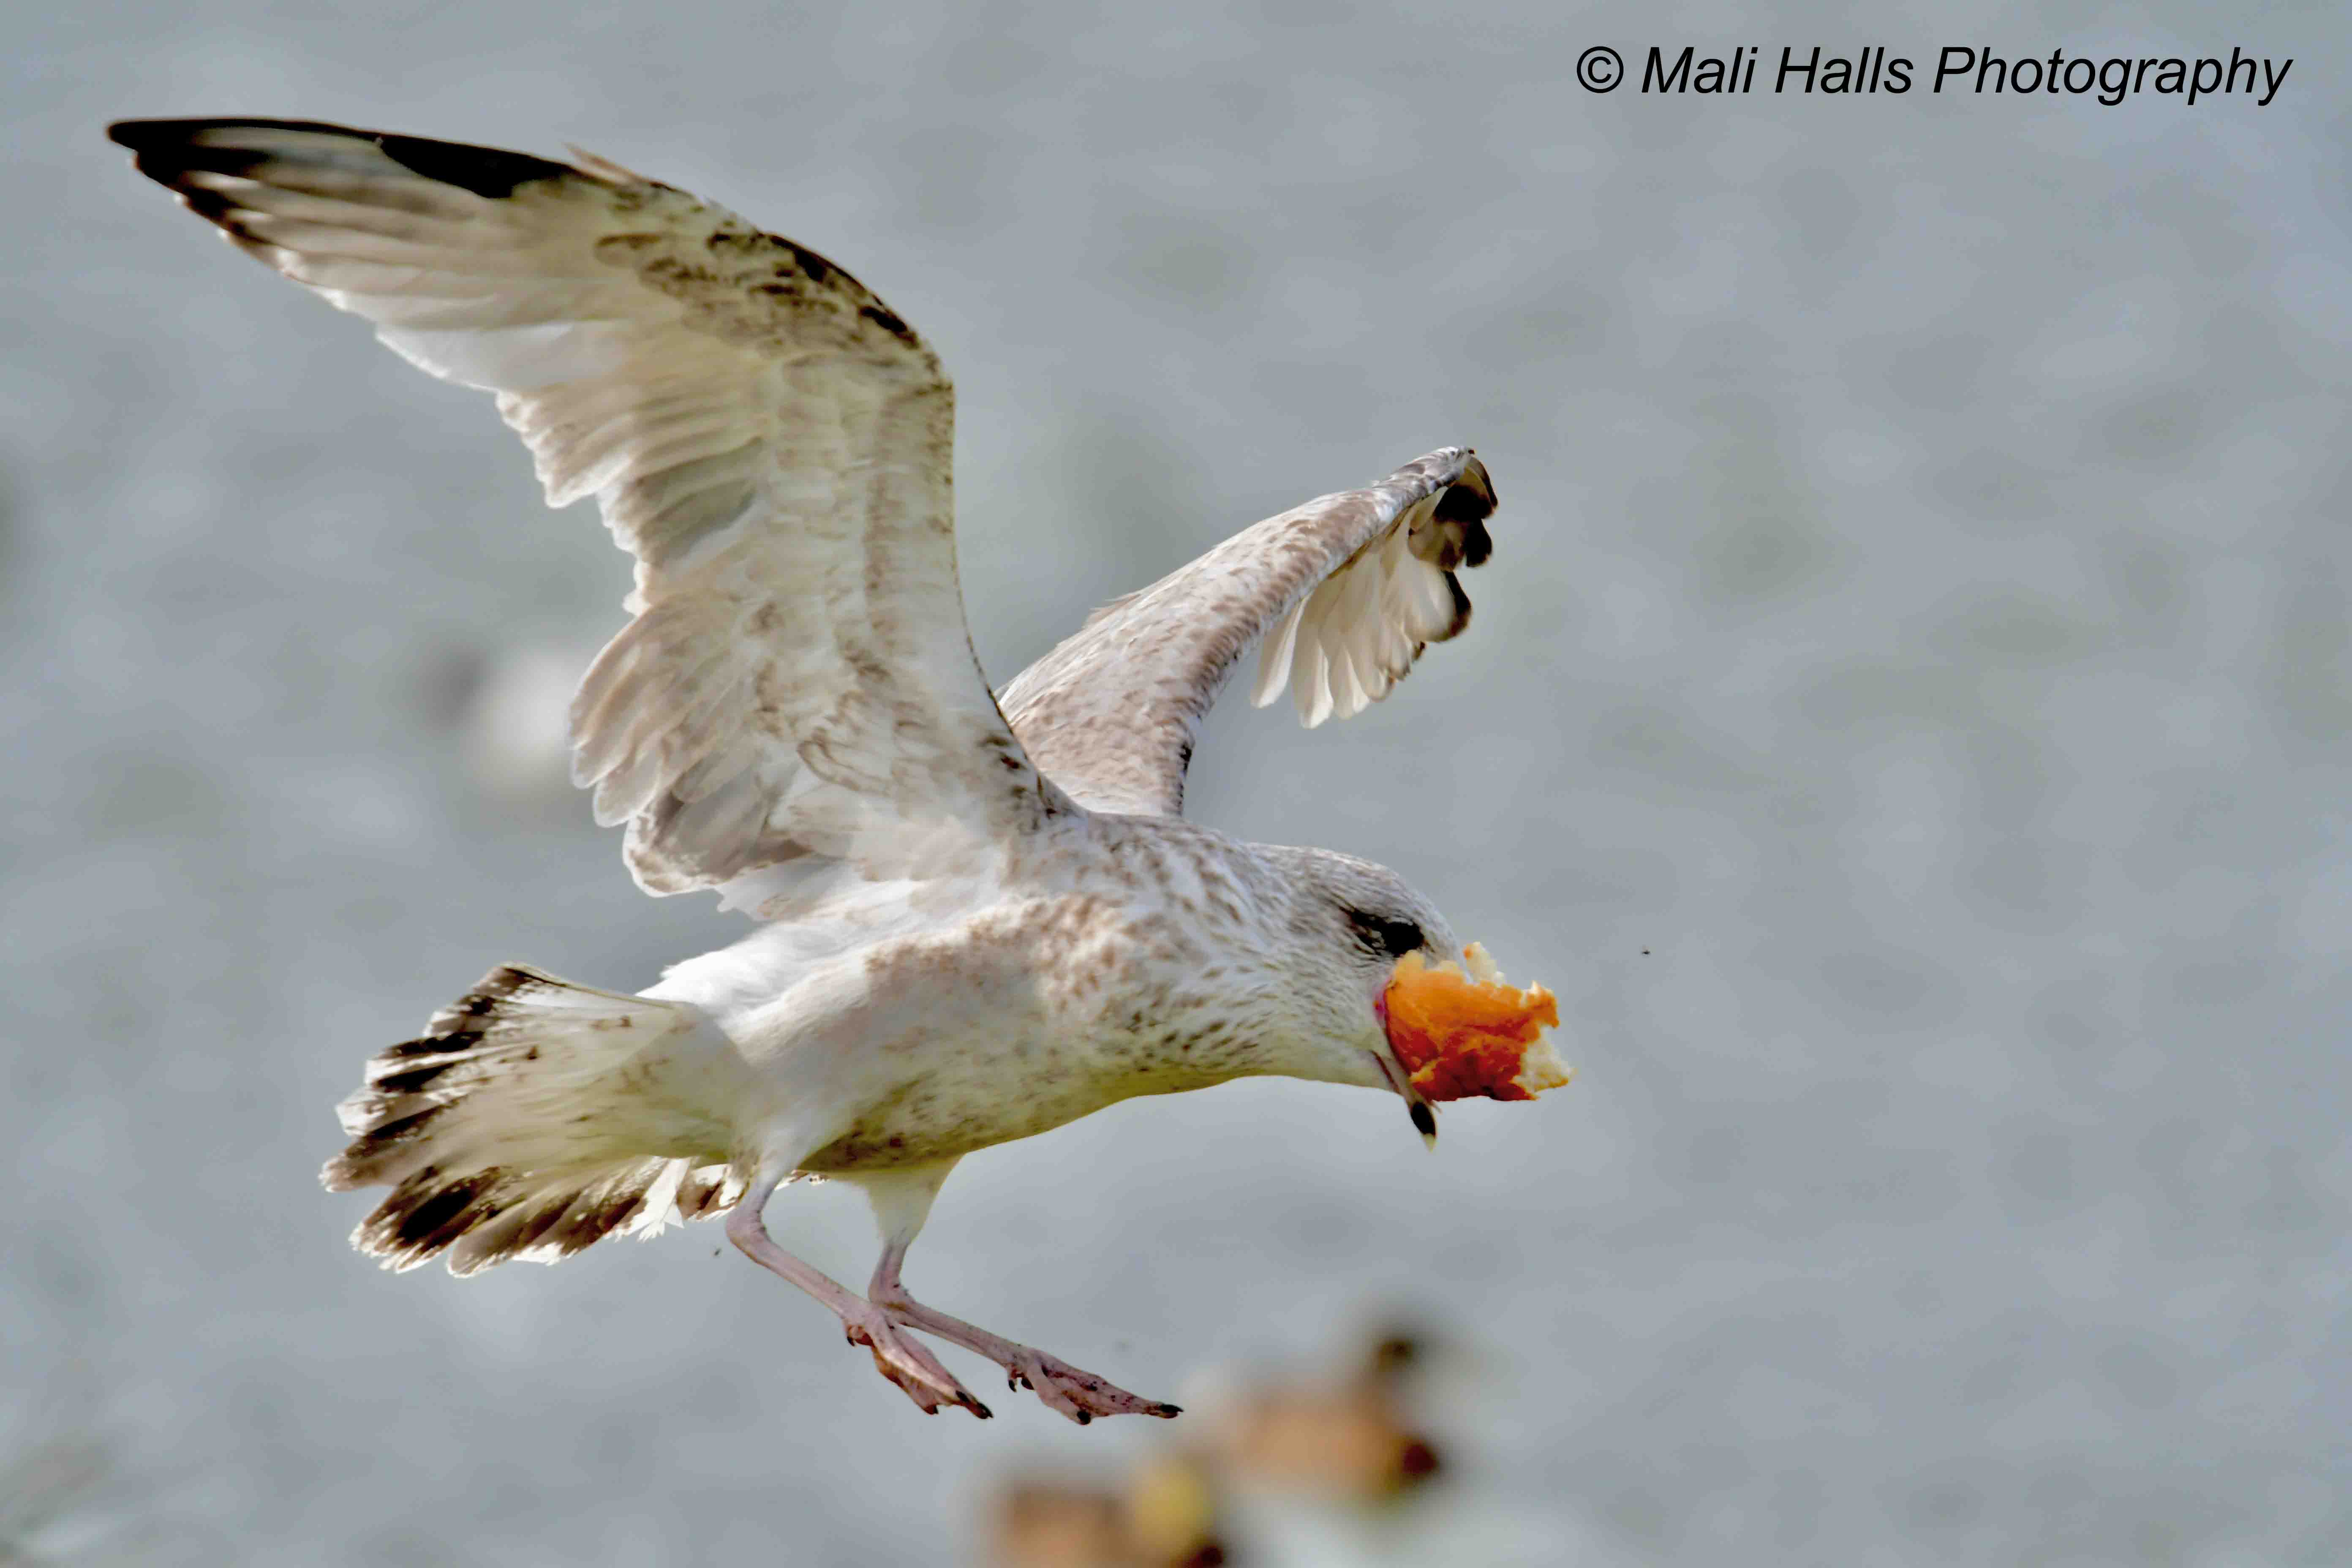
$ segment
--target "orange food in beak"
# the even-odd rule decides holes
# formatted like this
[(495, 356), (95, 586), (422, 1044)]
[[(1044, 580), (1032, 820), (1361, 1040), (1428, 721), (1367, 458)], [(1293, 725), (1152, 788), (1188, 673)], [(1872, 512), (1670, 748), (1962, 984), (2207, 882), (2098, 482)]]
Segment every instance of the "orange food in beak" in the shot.
[(1524, 991), (1504, 984), (1499, 972), (1481, 947), (1474, 943), (1465, 951), (1470, 973), (1450, 961), (1431, 968), (1417, 952), (1399, 960), (1384, 996), (1388, 1037), (1413, 1087), (1433, 1102), (1481, 1096), (1500, 1100), (1528, 1100), (1545, 1089), (1567, 1084), (1572, 1075), (1541, 1035), (1559, 1022), (1556, 998), (1539, 984)]

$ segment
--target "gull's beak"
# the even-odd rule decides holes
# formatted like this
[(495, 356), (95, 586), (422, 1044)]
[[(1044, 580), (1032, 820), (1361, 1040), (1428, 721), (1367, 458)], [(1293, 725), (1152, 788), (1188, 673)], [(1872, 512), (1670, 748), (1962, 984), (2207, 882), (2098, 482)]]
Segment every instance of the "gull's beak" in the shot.
[[(1385, 1049), (1374, 1053), (1375, 1059), (1389, 1085), (1407, 1104), (1410, 1119), (1427, 1147), (1433, 1152), (1437, 1135), (1435, 1114), (1433, 1105), (1412, 1082), (1391, 1042)], [(1388, 1011), (1385, 989), (1374, 1004), (1385, 1037), (1388, 1027)]]

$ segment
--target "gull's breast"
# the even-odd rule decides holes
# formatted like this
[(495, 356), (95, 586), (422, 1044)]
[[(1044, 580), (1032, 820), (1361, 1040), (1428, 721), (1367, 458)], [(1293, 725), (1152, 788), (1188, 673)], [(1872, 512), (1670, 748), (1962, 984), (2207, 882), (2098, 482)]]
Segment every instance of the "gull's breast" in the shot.
[(1254, 1060), (1255, 1034), (1219, 994), (1219, 982), (1233, 977), (1193, 941), (1119, 900), (1070, 894), (1009, 903), (974, 917), (954, 931), (885, 944), (858, 957), (869, 995), (887, 1005), (890, 1026), (858, 1043), (868, 1087), (848, 1128), (803, 1164), (811, 1171), (841, 1172), (934, 1162), (1045, 1131), (1130, 1097), (1201, 1088), (1260, 1069)]

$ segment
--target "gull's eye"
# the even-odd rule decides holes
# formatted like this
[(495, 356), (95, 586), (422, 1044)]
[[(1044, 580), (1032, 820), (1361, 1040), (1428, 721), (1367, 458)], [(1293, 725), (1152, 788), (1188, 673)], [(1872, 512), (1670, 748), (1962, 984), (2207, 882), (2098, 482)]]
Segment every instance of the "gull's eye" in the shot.
[(1359, 942), (1370, 953), (1394, 959), (1422, 949), (1425, 940), (1422, 930), (1416, 922), (1407, 920), (1392, 920), (1349, 909), (1348, 917)]

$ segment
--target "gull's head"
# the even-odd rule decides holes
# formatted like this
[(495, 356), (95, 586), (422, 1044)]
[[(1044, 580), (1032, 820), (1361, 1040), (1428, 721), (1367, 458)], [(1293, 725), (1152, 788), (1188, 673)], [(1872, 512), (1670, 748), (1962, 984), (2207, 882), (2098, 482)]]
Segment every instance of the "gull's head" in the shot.
[(1285, 994), (1290, 1022), (1281, 1070), (1298, 1077), (1388, 1089), (1402, 1099), (1413, 1125), (1434, 1146), (1434, 1101), (1471, 1096), (1521, 1100), (1568, 1082), (1570, 1074), (1543, 1035), (1559, 1022), (1556, 1000), (1540, 984), (1524, 991), (1507, 985), (1494, 962), (1475, 943), (1465, 949), (1435, 907), (1384, 867), (1328, 851), (1284, 850), (1273, 852), (1289, 890)]

